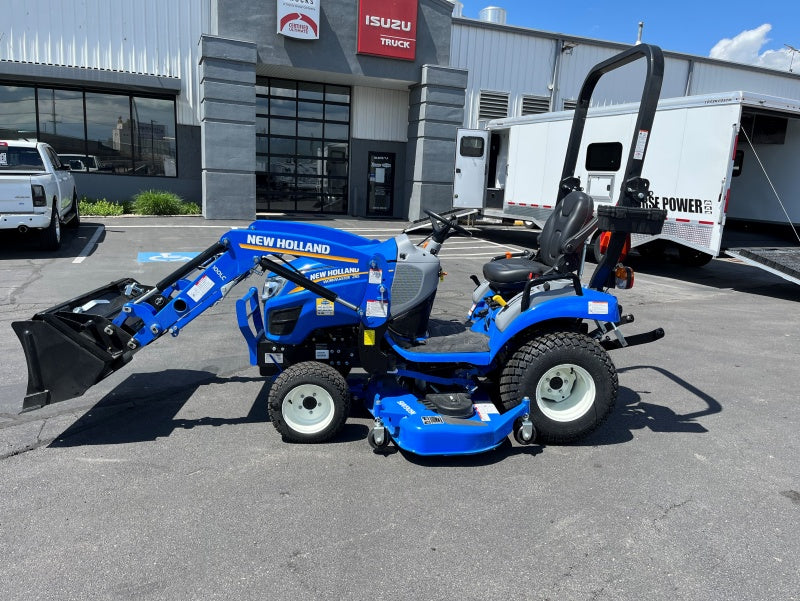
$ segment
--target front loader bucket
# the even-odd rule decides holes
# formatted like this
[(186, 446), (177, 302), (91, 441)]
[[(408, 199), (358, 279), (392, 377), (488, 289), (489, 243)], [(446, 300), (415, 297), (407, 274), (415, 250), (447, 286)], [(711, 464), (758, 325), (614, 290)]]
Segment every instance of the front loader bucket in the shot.
[(32, 319), (14, 322), (12, 326), (24, 349), (28, 370), (28, 388), (23, 404), (23, 412), (82, 395), (90, 387), (110, 375), (128, 362), (138, 347), (132, 339), (133, 328), (116, 326), (111, 322), (120, 312), (123, 305), (146, 292), (148, 288), (131, 279), (122, 279), (37, 314)]

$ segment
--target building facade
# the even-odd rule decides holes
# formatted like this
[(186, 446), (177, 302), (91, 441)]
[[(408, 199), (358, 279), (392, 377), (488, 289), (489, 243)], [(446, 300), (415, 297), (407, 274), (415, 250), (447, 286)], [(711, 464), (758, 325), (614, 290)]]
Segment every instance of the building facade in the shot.
[[(325, 213), (417, 219), (426, 207), (440, 212), (451, 207), (456, 132), (460, 126), (479, 127), (491, 118), (570, 108), (588, 69), (622, 49), (623, 45), (459, 17), (458, 4), (442, 0), (229, 0), (141, 0), (134, 4), (111, 0), (32, 0), (22, 5), (5, 0), (0, 32), (0, 138), (35, 137), (49, 142), (73, 169), (80, 195), (124, 201), (143, 189), (167, 189), (202, 205), (206, 219), (251, 218), (270, 213)], [(800, 97), (800, 77), (790, 74), (668, 52), (663, 97), (742, 89), (795, 98)], [(637, 100), (640, 64), (603, 79), (594, 96), (598, 104)]]

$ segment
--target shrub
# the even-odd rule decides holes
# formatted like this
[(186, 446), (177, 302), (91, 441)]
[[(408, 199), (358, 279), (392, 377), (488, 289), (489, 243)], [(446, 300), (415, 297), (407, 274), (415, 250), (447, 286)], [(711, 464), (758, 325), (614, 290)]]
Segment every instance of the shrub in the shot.
[(117, 216), (122, 215), (125, 211), (124, 205), (116, 202), (106, 200), (105, 198), (93, 200), (84, 196), (79, 201), (79, 214), (86, 216)]
[(134, 213), (142, 215), (175, 215), (184, 214), (182, 211), (183, 200), (177, 195), (170, 192), (154, 190), (146, 190), (140, 192), (134, 196), (132, 208)]

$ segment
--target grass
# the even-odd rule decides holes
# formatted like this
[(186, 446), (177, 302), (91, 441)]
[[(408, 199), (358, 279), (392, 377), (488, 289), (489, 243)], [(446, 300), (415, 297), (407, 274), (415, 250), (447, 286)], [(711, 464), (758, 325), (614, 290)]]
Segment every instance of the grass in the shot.
[(200, 207), (195, 203), (183, 201), (180, 196), (170, 192), (154, 190), (145, 190), (135, 195), (132, 201), (111, 201), (104, 198), (98, 199), (91, 199), (84, 197), (79, 200), (79, 211), (81, 215), (94, 216), (118, 216), (127, 214), (144, 215), (199, 215), (201, 211)]

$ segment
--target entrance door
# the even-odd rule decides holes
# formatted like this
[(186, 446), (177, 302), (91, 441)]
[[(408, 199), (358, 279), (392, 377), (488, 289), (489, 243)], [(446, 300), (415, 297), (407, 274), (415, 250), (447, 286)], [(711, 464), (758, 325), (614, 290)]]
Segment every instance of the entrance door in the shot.
[(459, 129), (457, 135), (457, 145), (455, 165), (453, 208), (482, 208), (483, 204), (487, 173), (487, 151), (489, 132), (484, 130), (477, 130)]
[(383, 216), (392, 215), (393, 209), (394, 176), (395, 166), (395, 153), (381, 152), (368, 152), (368, 194), (367, 215)]

